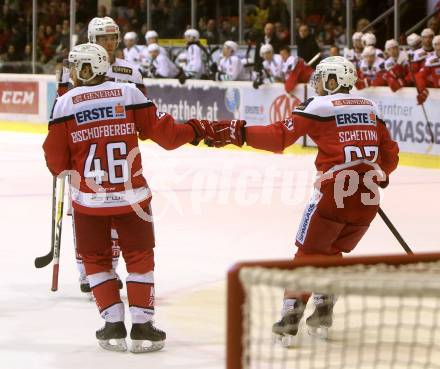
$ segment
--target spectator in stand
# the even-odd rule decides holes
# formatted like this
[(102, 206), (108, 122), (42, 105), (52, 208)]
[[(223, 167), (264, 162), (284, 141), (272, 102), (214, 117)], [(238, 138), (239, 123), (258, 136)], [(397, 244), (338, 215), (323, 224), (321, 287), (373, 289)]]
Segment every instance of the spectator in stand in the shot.
[(416, 82), (417, 92), (418, 90), (417, 100), (418, 104), (423, 104), (426, 100), (429, 94), (427, 87), (440, 88), (440, 35), (438, 35), (433, 38), (433, 42), (432, 42), (434, 50), (433, 54), (428, 56), (423, 67), (419, 70), (415, 76)]
[(289, 12), (288, 12), (286, 3), (282, 0), (270, 0), (270, 4), (268, 8), (268, 11), (267, 22), (272, 23), (280, 22), (281, 23), (285, 25), (287, 25), (290, 23)]
[(407, 85), (405, 79), (408, 72), (408, 56), (406, 52), (399, 49), (399, 45), (397, 41), (392, 39), (386, 41), (385, 46), (385, 51), (388, 56), (385, 62), (385, 71), (384, 78), (391, 89), (394, 92)]
[[(355, 22), (357, 22), (362, 19), (367, 19), (368, 23), (369, 23), (368, 19), (374, 19), (375, 17), (373, 13), (372, 7), (368, 5), (368, 1), (366, 0), (353, 0), (352, 9), (352, 15)], [(357, 29), (358, 32), (361, 29)]]
[(360, 18), (356, 23), (356, 32), (362, 32), (362, 30), (370, 24), (370, 21), (366, 18)]
[(216, 20), (214, 19), (209, 19), (206, 25), (206, 30), (202, 32), (202, 38), (204, 38), (207, 40), (208, 44), (218, 44), (219, 42), (219, 35), (217, 29)]
[(189, 12), (189, 8), (185, 4), (185, 0), (173, 0), (172, 4), (170, 8), (166, 8), (168, 13), (167, 21), (167, 36), (172, 37), (176, 37), (181, 35), (182, 30), (186, 29), (187, 21), (190, 15)]
[(358, 80), (356, 84), (356, 89), (362, 89), (371, 86), (386, 86), (386, 82), (384, 79), (385, 68), (383, 59), (377, 56), (375, 46), (366, 46), (362, 53), (362, 59), (359, 66), (358, 73)]
[(364, 33), (361, 38), (363, 47), (372, 46), (375, 48), (376, 56), (383, 59), (384, 58), (384, 54), (382, 50), (378, 48), (376, 48), (376, 37), (373, 33), (369, 32), (370, 33)]
[(284, 84), (286, 92), (290, 94), (294, 90), (298, 83), (308, 83), (313, 72), (313, 68), (306, 64), (302, 58), (296, 56), (292, 56), (289, 46), (283, 46), (280, 51), (280, 55), (283, 62), (282, 68)]
[(280, 22), (276, 22), (274, 25), (275, 29), (275, 35), (282, 45), (288, 45), (290, 42), (290, 35), (285, 25)]
[(345, 51), (344, 57), (354, 64), (356, 68), (359, 68), (359, 64), (362, 58), (362, 52), (364, 48), (363, 46), (362, 39), (363, 34), (360, 32), (355, 32), (352, 37), (353, 47), (353, 49), (349, 49)]
[[(166, 25), (168, 24), (168, 20), (170, 12), (170, 10), (167, 5), (166, 0), (159, 0), (156, 4), (153, 1), (152, 4), (151, 19), (153, 28), (157, 30), (161, 35), (167, 35)], [(144, 31), (142, 34), (146, 33)]]
[(59, 43), (58, 47), (59, 51), (66, 49), (70, 49), (70, 32), (69, 21), (66, 19), (62, 22), (61, 33), (58, 43)]
[[(311, 60), (316, 54), (320, 52), (320, 50), (314, 37), (310, 32), (308, 25), (302, 24), (299, 28), (299, 37), (297, 38), (298, 52), (298, 56), (302, 58), (307, 62)], [(318, 59), (314, 64), (319, 61)]]
[(7, 52), (1, 55), (0, 57), (0, 61), (5, 62), (16, 62), (21, 60), (21, 56), (17, 51), (15, 47), (15, 45), (11, 44), (8, 47)]
[(224, 19), (221, 24), (219, 39), (220, 42), (223, 43), (229, 40), (237, 40), (238, 36), (237, 30), (235, 26), (233, 25), (229, 19)]
[(439, 34), (440, 32), (440, 22), (439, 18), (435, 17), (430, 18), (427, 23), (427, 28), (429, 28), (433, 30), (434, 34)]
[(276, 37), (274, 25), (271, 23), (267, 23), (264, 28), (264, 35), (257, 41), (256, 45), (256, 49), (254, 61), (256, 71), (260, 71), (262, 68), (263, 59), (262, 59), (260, 51), (263, 45), (271, 45), (275, 53), (278, 53), (280, 49), (283, 45), (282, 45), (280, 40)]
[(322, 47), (325, 45), (330, 45), (335, 43), (336, 37), (336, 28), (332, 22), (333, 21), (329, 21), (329, 22), (324, 23), (322, 30), (319, 34), (317, 38), (317, 41), (320, 47)]
[(263, 32), (265, 26), (267, 22), (268, 16), (269, 11), (268, 0), (259, 0), (258, 6), (256, 7), (255, 12), (256, 10), (254, 26), (254, 30), (258, 32)]
[(45, 28), (44, 37), (40, 40), (39, 47), (42, 52), (42, 56), (41, 61), (43, 62), (47, 62), (54, 56), (55, 52), (56, 45), (55, 44), (55, 35), (54, 35), (52, 27), (48, 24)]
[(326, 10), (325, 14), (324, 15), (324, 23), (331, 23), (336, 26), (340, 26), (345, 25), (345, 17), (344, 19), (345, 10), (342, 5), (342, 1), (340, 0), (333, 0), (330, 8)]
[(329, 50), (329, 56), (340, 56), (340, 51), (338, 47), (334, 45), (332, 45)]

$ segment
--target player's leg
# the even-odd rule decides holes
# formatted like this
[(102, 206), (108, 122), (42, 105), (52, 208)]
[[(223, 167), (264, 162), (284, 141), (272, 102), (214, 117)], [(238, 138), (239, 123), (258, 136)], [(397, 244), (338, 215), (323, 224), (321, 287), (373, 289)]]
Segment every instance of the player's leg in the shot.
[[(305, 257), (317, 257), (342, 256), (341, 251), (331, 247), (334, 242), (345, 225), (320, 216), (318, 209), (322, 202), (326, 201), (321, 192), (315, 191), (311, 201), (306, 207), (298, 231), (295, 244), (299, 247), (294, 259)], [(299, 324), (312, 291), (291, 291), (287, 290), (285, 293), (281, 315), (281, 319), (273, 325), (272, 330), (274, 334), (282, 337), (281, 344), (288, 345), (292, 343), (292, 337), (297, 336)]]
[(79, 277), (80, 287), (81, 292), (89, 294), (91, 293), (90, 285), (86, 274), (85, 267), (83, 261), (82, 255), (78, 252), (76, 238), (76, 229), (74, 220), (73, 215), (73, 209), (71, 209), (70, 212), (72, 216), (73, 238), (76, 260), (77, 269), (79, 273)]
[(123, 284), (116, 270), (118, 266), (120, 254), (120, 250), (119, 239), (118, 234), (115, 228), (112, 226), (111, 232), (112, 252), (112, 269), (116, 276), (117, 276), (119, 289), (123, 289)]
[(126, 281), (127, 293), (130, 312), (133, 324), (130, 334), (132, 341), (131, 351), (137, 353), (156, 351), (164, 347), (166, 336), (165, 332), (158, 329), (153, 325), (155, 299), (154, 292), (154, 231), (152, 222), (145, 221), (135, 213), (113, 217), (114, 225), (118, 233), (123, 257), (125, 261), (128, 274)]
[(92, 293), (99, 311), (102, 317), (106, 321), (104, 327), (95, 333), (101, 347), (108, 350), (119, 351), (125, 351), (127, 347), (125, 340), (127, 334), (124, 322), (124, 306), (120, 298), (118, 284), (116, 276), (112, 270), (112, 254), (110, 233), (111, 225), (111, 217), (105, 216), (93, 216), (82, 214), (75, 212), (74, 219), (76, 230), (76, 241), (78, 251), (82, 256), (85, 269)]

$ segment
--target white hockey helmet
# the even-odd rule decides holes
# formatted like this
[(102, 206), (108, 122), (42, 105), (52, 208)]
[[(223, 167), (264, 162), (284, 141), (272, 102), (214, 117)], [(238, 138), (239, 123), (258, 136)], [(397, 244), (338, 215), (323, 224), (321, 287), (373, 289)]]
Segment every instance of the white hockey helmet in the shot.
[(273, 53), (274, 51), (274, 50), (271, 44), (265, 44), (261, 46), (260, 51), (259, 53), (261, 58), (263, 58), (264, 54), (269, 53)]
[(224, 43), (224, 47), (230, 48), (233, 53), (236, 53), (238, 49), (238, 44), (236, 42), (229, 40)]
[(147, 41), (152, 38), (154, 38), (158, 39), (159, 37), (158, 33), (154, 30), (150, 30), (145, 33), (145, 40)]
[(353, 42), (358, 40), (362, 40), (363, 33), (361, 32), (355, 32), (352, 36), (352, 40)]
[(126, 40), (130, 40), (137, 41), (137, 35), (136, 33), (131, 31), (132, 32), (129, 32), (125, 33), (124, 37), (124, 41)]
[(88, 25), (88, 38), (90, 43), (96, 43), (96, 37), (102, 35), (117, 34), (118, 36), (118, 42), (120, 42), (120, 32), (119, 27), (113, 19), (107, 16), (102, 18), (96, 17), (91, 20)]
[(421, 36), (424, 37), (434, 37), (435, 33), (434, 32), (431, 28), (426, 28), (422, 31)]
[(193, 41), (198, 41), (200, 37), (199, 31), (195, 29), (187, 29), (184, 34), (184, 37), (187, 39), (193, 39)]
[(397, 47), (399, 46), (398, 42), (394, 39), (389, 39), (391, 40), (387, 40), (385, 44), (385, 50), (389, 50), (390, 48)]
[(418, 34), (414, 33), (413, 33), (406, 37), (407, 44), (409, 45), (409, 46), (414, 48), (418, 46), (421, 42), (421, 38)]
[(147, 50), (149, 53), (157, 51), (158, 52), (160, 52), (160, 48), (158, 44), (154, 43), (153, 43), (149, 45), (148, 44)]
[(376, 55), (376, 50), (374, 46), (366, 46), (362, 52), (361, 56), (363, 57)]
[[(332, 56), (324, 59), (317, 65), (314, 76), (315, 81), (320, 77), (323, 82), (323, 86), (324, 90), (331, 94), (335, 93), (342, 87), (350, 89), (354, 86), (357, 80), (357, 74), (355, 66), (349, 61), (343, 57), (339, 56)], [(333, 90), (329, 90), (326, 86), (326, 84), (330, 75), (335, 75), (338, 85), (338, 87)]]
[(440, 44), (440, 35), (435, 35), (437, 36), (434, 36), (432, 43), (432, 45), (435, 49), (435, 46)]
[[(69, 63), (74, 65), (76, 69), (77, 78), (83, 82), (87, 82), (91, 80), (97, 76), (106, 74), (110, 66), (109, 59), (107, 52), (103, 47), (97, 44), (89, 43), (76, 45), (69, 53), (68, 58)], [(90, 64), (93, 74), (91, 78), (85, 79), (80, 76), (80, 72), (84, 64)]]
[(372, 33), (366, 33), (362, 35), (362, 42), (364, 46), (374, 46), (376, 43), (376, 36)]

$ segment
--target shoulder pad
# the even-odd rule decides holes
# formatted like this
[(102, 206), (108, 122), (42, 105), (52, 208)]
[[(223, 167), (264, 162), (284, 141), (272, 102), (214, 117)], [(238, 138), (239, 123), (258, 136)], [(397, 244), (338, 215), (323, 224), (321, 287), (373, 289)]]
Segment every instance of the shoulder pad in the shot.
[(307, 107), (314, 99), (314, 97), (311, 97), (309, 98), (294, 108), (294, 110), (304, 111)]

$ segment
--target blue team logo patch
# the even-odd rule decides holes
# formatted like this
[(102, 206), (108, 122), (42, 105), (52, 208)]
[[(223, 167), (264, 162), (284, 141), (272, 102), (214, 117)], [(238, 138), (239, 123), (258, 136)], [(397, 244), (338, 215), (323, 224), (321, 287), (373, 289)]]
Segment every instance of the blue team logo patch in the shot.
[(376, 125), (376, 114), (373, 112), (368, 113), (364, 112), (358, 112), (360, 113), (339, 114), (335, 115), (336, 123), (338, 127), (350, 126), (355, 125)]
[(114, 105), (94, 107), (90, 106), (86, 109), (79, 111), (75, 113), (75, 118), (78, 125), (86, 124), (91, 123), (102, 120), (115, 119), (122, 119), (126, 118), (126, 114), (124, 105), (118, 104)]

